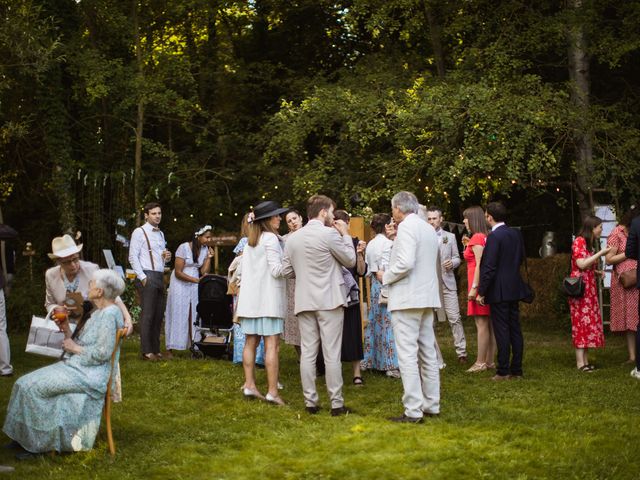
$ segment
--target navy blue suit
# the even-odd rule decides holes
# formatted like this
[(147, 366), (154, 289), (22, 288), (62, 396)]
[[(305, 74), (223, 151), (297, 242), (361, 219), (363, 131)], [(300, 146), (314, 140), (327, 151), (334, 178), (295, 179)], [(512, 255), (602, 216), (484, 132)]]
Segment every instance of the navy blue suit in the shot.
[(505, 225), (501, 225), (488, 235), (481, 261), (478, 294), (484, 297), (485, 301), (491, 308), (491, 319), (496, 339), (498, 354), (497, 374), (502, 376), (511, 375), (522, 375), (523, 341), (519, 319), (519, 301), (527, 296), (527, 291), (520, 274), (520, 266), (524, 258), (523, 240), (520, 232)]
[[(625, 250), (625, 257), (638, 260), (640, 259), (640, 217), (636, 217), (631, 224)], [(640, 353), (640, 328), (638, 328), (636, 332), (636, 351)], [(640, 371), (640, 355), (636, 354), (636, 368)], [(636, 287), (640, 289), (640, 275), (638, 275), (638, 280)], [(640, 273), (640, 262), (638, 262), (637, 273), (638, 274)], [(640, 311), (640, 299), (639, 301), (639, 313)]]

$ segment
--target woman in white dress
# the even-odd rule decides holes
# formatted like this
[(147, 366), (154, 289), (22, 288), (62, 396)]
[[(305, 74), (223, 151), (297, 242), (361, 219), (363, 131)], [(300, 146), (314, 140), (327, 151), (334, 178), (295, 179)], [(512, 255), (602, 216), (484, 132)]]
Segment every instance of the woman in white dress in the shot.
[(212, 250), (208, 245), (212, 237), (212, 229), (211, 225), (206, 225), (195, 232), (193, 240), (181, 244), (175, 252), (175, 267), (171, 275), (165, 315), (165, 339), (168, 358), (172, 357), (172, 350), (185, 350), (189, 348), (193, 339), (192, 327), (198, 301), (198, 284), (201, 277), (209, 272), (212, 258), (214, 254)]
[[(286, 315), (286, 286), (282, 271), (283, 247), (278, 232), (281, 221), (280, 215), (288, 210), (271, 201), (265, 201), (257, 205), (254, 210), (254, 215), (249, 228), (248, 241), (243, 253), (239, 270), (240, 286), (236, 313), (245, 335), (245, 343), (243, 353), (243, 364), (245, 380), (242, 390), (245, 397), (265, 399), (269, 402), (278, 405), (284, 405), (284, 401), (278, 395), (278, 379), (279, 361), (278, 356), (280, 335), (283, 331), (284, 319)], [(266, 369), (268, 385), (268, 391), (265, 398), (257, 389), (254, 368), (256, 351), (260, 338), (264, 336)]]

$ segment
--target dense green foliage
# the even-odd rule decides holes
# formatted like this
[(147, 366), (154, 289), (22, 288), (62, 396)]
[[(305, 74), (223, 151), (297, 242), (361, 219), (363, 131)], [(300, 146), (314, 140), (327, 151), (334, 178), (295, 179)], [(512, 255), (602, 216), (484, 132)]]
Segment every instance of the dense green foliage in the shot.
[[(10, 450), (0, 449), (0, 464), (14, 465), (17, 472), (7, 478), (74, 479), (313, 479), (532, 479), (635, 479), (640, 468), (636, 445), (640, 408), (637, 401), (638, 381), (629, 376), (630, 365), (620, 365), (627, 355), (623, 337), (607, 337), (607, 348), (589, 356), (601, 369), (590, 375), (576, 371), (568, 326), (561, 330), (536, 322), (525, 322), (525, 380), (496, 383), (489, 381), (490, 373), (468, 374), (456, 363), (448, 325), (438, 324), (438, 338), (448, 365), (442, 374), (442, 415), (421, 425), (396, 425), (385, 418), (401, 413), (402, 382), (369, 372), (364, 373), (365, 387), (350, 386), (346, 367), (345, 401), (357, 414), (336, 418), (329, 416), (326, 391), (319, 380), (319, 393), (323, 408), (316, 417), (305, 413), (294, 349), (282, 345), (281, 378), (286, 387), (280, 394), (290, 404), (282, 408), (241, 398), (242, 367), (220, 360), (196, 361), (183, 357), (156, 365), (138, 359), (139, 343), (134, 339), (126, 340), (121, 363), (123, 375), (123, 403), (114, 405), (112, 419), (117, 452), (115, 460), (110, 458), (103, 432), (91, 452), (16, 462)], [(12, 337), (16, 374), (21, 375), (48, 362), (21, 352), (26, 336)], [(7, 405), (12, 379), (0, 379), (0, 405)], [(471, 352), (475, 351), (475, 328), (465, 321)], [(258, 385), (263, 388), (266, 382), (263, 370), (258, 370)], [(1, 408), (0, 423), (6, 410)]]
[[(461, 207), (493, 197), (512, 198), (511, 205), (560, 206), (546, 228), (568, 231), (575, 200), (609, 202), (625, 207), (640, 194), (635, 176), (640, 166), (639, 34), (640, 1), (557, 2), (408, 0), (286, 1), (278, 0), (232, 1), (0, 0), (0, 203), (6, 220), (43, 254), (51, 237), (65, 230), (82, 230), (89, 258), (98, 260), (101, 247), (114, 246), (114, 225), (119, 217), (128, 222), (117, 231), (128, 236), (143, 202), (159, 198), (171, 225), (165, 228), (173, 248), (200, 222), (214, 223), (218, 231), (236, 230), (242, 213), (266, 196), (300, 206), (309, 193), (327, 192), (348, 207), (355, 193), (362, 201), (353, 203), (355, 211), (387, 209), (388, 197), (400, 187), (416, 191), (422, 201), (444, 203), (450, 219), (458, 220)], [(576, 104), (568, 52), (575, 49), (567, 32), (579, 32), (587, 40), (582, 51), (589, 60), (588, 107)], [(592, 147), (586, 160), (575, 156), (579, 138), (588, 138)], [(531, 218), (531, 208), (516, 207), (519, 223)], [(140, 171), (136, 173), (136, 138), (140, 144)]]

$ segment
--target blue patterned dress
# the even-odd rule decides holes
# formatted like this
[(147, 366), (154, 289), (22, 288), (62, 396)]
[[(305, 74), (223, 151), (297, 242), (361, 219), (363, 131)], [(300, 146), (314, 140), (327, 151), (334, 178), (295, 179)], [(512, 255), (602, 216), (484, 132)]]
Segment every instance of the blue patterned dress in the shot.
[(3, 431), (27, 450), (34, 453), (53, 451), (79, 451), (91, 449), (99, 429), (102, 410), (110, 372), (110, 359), (115, 343), (116, 331), (124, 325), (121, 311), (116, 305), (93, 312), (75, 341), (84, 349), (81, 354), (66, 354), (63, 360), (30, 373), (18, 379), (14, 385), (8, 407)]
[(371, 304), (369, 314), (369, 321), (365, 328), (364, 335), (364, 359), (361, 363), (363, 368), (373, 369), (382, 371), (395, 370), (399, 368), (397, 354), (391, 321), (391, 317), (386, 304), (379, 304), (380, 291), (382, 286), (375, 276), (371, 274)]

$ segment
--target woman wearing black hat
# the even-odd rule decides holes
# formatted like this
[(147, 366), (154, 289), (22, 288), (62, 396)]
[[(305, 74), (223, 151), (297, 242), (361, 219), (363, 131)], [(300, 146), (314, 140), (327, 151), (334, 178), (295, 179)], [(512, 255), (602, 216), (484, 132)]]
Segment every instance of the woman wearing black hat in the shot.
[[(237, 309), (237, 315), (246, 338), (243, 353), (243, 365), (245, 376), (245, 382), (242, 388), (245, 397), (265, 399), (269, 402), (278, 405), (284, 405), (284, 401), (278, 395), (278, 376), (279, 364), (278, 355), (280, 335), (283, 331), (283, 325), (286, 314), (286, 293), (285, 280), (282, 274), (282, 261), (283, 251), (278, 232), (281, 221), (280, 215), (288, 210), (271, 201), (265, 201), (256, 206), (249, 228), (248, 241), (243, 253), (239, 270), (240, 286)], [(265, 338), (265, 363), (269, 390), (264, 398), (255, 385), (255, 372), (254, 368), (256, 349), (261, 336)]]

